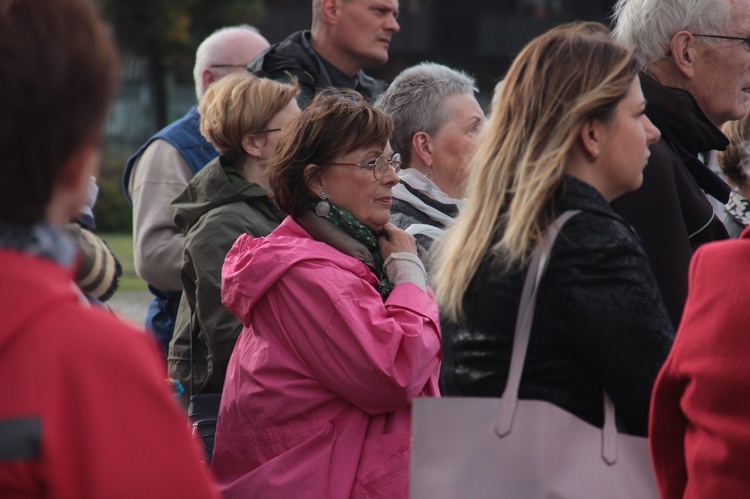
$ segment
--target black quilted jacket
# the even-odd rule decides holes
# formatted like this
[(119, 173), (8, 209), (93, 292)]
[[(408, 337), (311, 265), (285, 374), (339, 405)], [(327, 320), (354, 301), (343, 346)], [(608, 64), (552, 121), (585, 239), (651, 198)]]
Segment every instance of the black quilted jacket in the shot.
[(289, 81), (293, 77), (297, 79), (300, 89), (297, 99), (300, 107), (304, 108), (308, 106), (317, 92), (325, 88), (338, 87), (344, 87), (356, 90), (370, 101), (374, 101), (377, 97), (385, 91), (386, 83), (371, 77), (360, 70), (351, 81), (344, 82), (341, 75), (330, 74), (320, 57), (311, 47), (309, 31), (300, 31), (292, 34), (280, 43), (274, 44), (260, 54), (248, 65), (248, 69), (256, 75), (280, 81)]
[[(520, 389), (520, 398), (549, 401), (594, 425), (601, 426), (603, 419), (603, 388), (607, 391), (615, 403), (620, 431), (641, 435), (646, 435), (651, 390), (656, 376), (670, 349), (674, 333), (650, 270), (647, 258), (632, 228), (613, 212), (604, 198), (588, 184), (567, 175), (556, 197), (557, 214), (569, 209), (584, 210), (566, 224), (554, 245), (548, 269), (540, 285), (530, 341)], [(499, 397), (505, 387), (518, 308), (526, 267), (504, 275), (495, 263), (497, 254), (489, 253), (475, 276), (464, 299), (466, 323), (446, 327), (443, 333), (444, 360), (441, 375), (442, 395)]]

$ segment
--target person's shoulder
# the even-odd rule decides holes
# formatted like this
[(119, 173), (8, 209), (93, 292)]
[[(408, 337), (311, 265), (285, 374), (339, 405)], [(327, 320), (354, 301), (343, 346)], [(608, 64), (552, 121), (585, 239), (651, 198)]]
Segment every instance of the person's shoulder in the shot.
[(227, 251), (243, 233), (255, 238), (268, 236), (279, 224), (279, 220), (269, 218), (266, 211), (243, 200), (238, 200), (237, 202), (225, 204), (214, 208), (205, 213), (187, 232), (184, 246), (186, 251), (218, 249)]
[(611, 250), (619, 252), (634, 250), (642, 252), (638, 237), (631, 226), (621, 217), (610, 210), (583, 210), (578, 214), (571, 218), (562, 229), (559, 239), (563, 244), (555, 244), (556, 248), (567, 248), (578, 252), (585, 251), (597, 252)]
[(304, 85), (316, 82), (316, 70), (313, 61), (314, 57), (306, 48), (302, 40), (303, 32), (296, 32), (280, 42), (272, 45), (253, 60), (249, 65), (249, 70), (259, 76), (282, 81), (289, 81), (293, 78), (297, 79), (300, 84)]
[(430, 219), (420, 211), (408, 202), (394, 198), (391, 208), (391, 222), (399, 228), (405, 230), (411, 225), (415, 223), (429, 223)]
[(739, 272), (744, 276), (744, 270), (750, 271), (750, 231), (744, 230), (738, 239), (733, 239), (711, 242), (701, 245), (696, 251), (691, 263), (692, 267), (713, 267), (717, 266), (726, 267), (728, 271), (735, 268), (734, 272)]
[(388, 84), (384, 81), (373, 77), (367, 74), (363, 70), (358, 73), (359, 79), (358, 91), (373, 101), (374, 101), (387, 90)]

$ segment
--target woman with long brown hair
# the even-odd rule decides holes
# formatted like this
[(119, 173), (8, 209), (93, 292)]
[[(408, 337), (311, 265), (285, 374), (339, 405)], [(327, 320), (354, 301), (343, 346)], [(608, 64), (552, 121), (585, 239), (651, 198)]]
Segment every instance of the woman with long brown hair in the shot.
[(607, 392), (615, 404), (622, 432), (644, 435), (647, 430), (649, 401), (653, 381), (669, 350), (674, 334), (637, 236), (626, 222), (612, 211), (608, 202), (640, 186), (651, 143), (659, 139), (659, 132), (644, 114), (645, 103), (638, 78), (639, 65), (629, 50), (609, 40), (607, 29), (596, 23), (580, 23), (556, 28), (529, 43), (513, 63), (493, 107), (470, 170), (466, 206), (454, 225), (435, 243), (434, 283), (442, 313), (459, 327), (444, 331), (441, 382), (444, 395), (500, 397), (506, 383), (521, 289), (531, 255), (556, 217), (568, 210), (581, 211), (566, 223), (551, 251), (549, 266), (539, 288), (528, 351), (518, 396), (550, 402), (599, 427), (603, 420), (602, 390)]

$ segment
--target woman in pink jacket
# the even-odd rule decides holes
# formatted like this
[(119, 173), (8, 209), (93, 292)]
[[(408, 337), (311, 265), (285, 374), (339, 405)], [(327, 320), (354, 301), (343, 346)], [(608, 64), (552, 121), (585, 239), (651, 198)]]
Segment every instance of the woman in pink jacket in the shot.
[(412, 237), (389, 223), (393, 186), (397, 184), (401, 156), (390, 150), (391, 119), (368, 105), (357, 92), (336, 90), (323, 93), (301, 115), (281, 132), (278, 149), (269, 166), (269, 181), (278, 206), (289, 216), (266, 238), (239, 237), (227, 256), (223, 269), (222, 294), (223, 303), (245, 326), (230, 360), (222, 399), (212, 467), (226, 497), (300, 498), (407, 497), (411, 401), (418, 396), (438, 396), (437, 379), (440, 361), (439, 315)]

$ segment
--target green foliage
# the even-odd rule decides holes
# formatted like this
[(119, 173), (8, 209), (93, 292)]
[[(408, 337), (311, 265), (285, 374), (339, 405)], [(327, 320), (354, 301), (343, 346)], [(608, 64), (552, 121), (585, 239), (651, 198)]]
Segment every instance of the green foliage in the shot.
[(226, 26), (241, 24), (256, 24), (263, 14), (263, 0), (97, 0), (106, 19), (112, 24), (122, 51), (144, 57), (149, 69), (148, 83), (154, 108), (157, 129), (167, 125), (167, 102), (165, 78), (170, 71), (176, 72), (178, 81), (189, 80), (195, 51), (202, 40), (216, 29)]
[(94, 207), (94, 214), (98, 232), (113, 232), (132, 233), (132, 210), (125, 197), (121, 185), (121, 177), (128, 156), (103, 152), (102, 157), (102, 162), (97, 180), (99, 191), (97, 201)]
[(245, 23), (254, 25), (262, 18), (264, 5), (262, 0), (98, 0), (104, 15), (112, 24), (122, 49), (138, 55), (159, 55), (167, 61), (181, 54), (193, 54), (199, 43), (209, 34), (220, 27)]
[(97, 235), (106, 242), (119, 261), (123, 270), (123, 274), (120, 279), (118, 287), (118, 292), (131, 291), (146, 291), (146, 283), (139, 278), (135, 271), (133, 252), (133, 241), (131, 233), (105, 233), (97, 231)]

